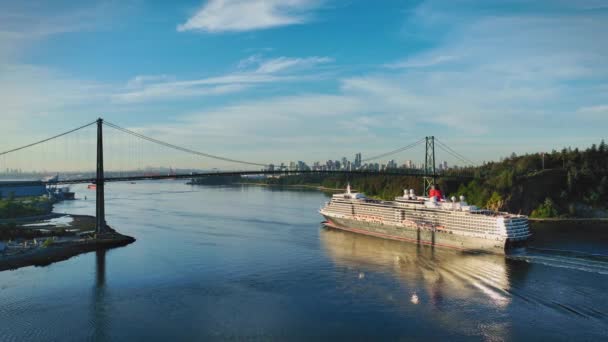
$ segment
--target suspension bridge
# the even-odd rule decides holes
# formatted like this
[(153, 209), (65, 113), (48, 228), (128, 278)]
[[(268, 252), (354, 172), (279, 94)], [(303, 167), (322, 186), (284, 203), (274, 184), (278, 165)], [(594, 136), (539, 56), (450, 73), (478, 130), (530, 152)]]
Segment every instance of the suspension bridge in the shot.
[[(473, 162), (433, 136), (428, 136), (405, 146), (361, 160), (359, 162), (371, 162), (392, 156), (424, 145), (424, 163), (421, 168), (386, 168), (382, 169), (358, 166), (354, 169), (344, 169), (312, 168), (302, 169), (284, 168), (274, 169), (274, 164), (241, 160), (199, 151), (164, 141), (120, 126), (99, 118), (94, 121), (48, 138), (5, 151), (0, 153), (0, 176), (2, 176), (1, 170), (6, 170), (6, 176), (12, 173), (25, 174), (24, 170), (30, 170), (30, 175), (57, 174), (53, 180), (43, 181), (43, 184), (71, 184), (86, 183), (95, 184), (96, 192), (96, 232), (101, 235), (106, 227), (105, 214), (104, 186), (106, 182), (195, 178), (221, 176), (241, 176), (307, 174), (321, 174), (355, 176), (370, 176), (374, 175), (422, 177), (425, 192), (440, 178), (467, 180), (473, 177), (471, 169), (464, 168), (445, 170), (436, 168), (436, 147), (463, 165), (473, 166)], [(147, 143), (156, 149), (160, 148), (171, 153), (179, 152), (188, 158), (202, 158), (240, 165), (243, 169), (202, 171), (197, 169), (181, 173), (172, 171), (166, 173), (146, 172), (141, 157), (147, 154), (151, 159), (159, 156), (158, 150), (145, 151), (141, 143)], [(104, 161), (104, 154), (110, 145), (112, 154), (123, 154), (119, 161), (111, 161), (109, 171)], [(94, 127), (96, 138), (93, 144), (90, 138), (83, 140), (78, 136), (81, 132)], [(95, 167), (94, 171), (79, 169), (84, 165), (90, 165), (94, 163)], [(56, 156), (57, 150), (63, 150), (63, 159)], [(49, 171), (47, 167), (55, 165), (56, 171)], [(23, 180), (19, 185), (26, 186), (31, 183)], [(39, 152), (19, 156), (23, 153), (34, 151)], [(108, 140), (108, 131), (115, 134)], [(96, 151), (93, 155), (90, 151), (94, 147)], [(39, 163), (44, 164), (44, 170), (40, 171), (42, 167)], [(110, 128), (104, 133), (104, 127)]]

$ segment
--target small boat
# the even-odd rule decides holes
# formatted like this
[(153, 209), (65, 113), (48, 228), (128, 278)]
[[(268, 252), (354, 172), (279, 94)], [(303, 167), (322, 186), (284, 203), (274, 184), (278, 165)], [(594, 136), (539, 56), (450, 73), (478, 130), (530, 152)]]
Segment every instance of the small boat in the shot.
[(75, 198), (75, 194), (72, 190), (71, 192), (69, 187), (63, 187), (57, 189), (56, 196), (64, 200), (74, 200)]
[(90, 184), (86, 187), (89, 189), (96, 189), (96, 184)]

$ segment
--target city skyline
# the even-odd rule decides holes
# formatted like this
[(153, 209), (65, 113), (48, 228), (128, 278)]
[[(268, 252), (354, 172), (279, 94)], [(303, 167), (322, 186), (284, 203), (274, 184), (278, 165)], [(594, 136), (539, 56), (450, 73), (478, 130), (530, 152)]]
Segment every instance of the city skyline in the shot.
[[(405, 160), (400, 164), (396, 159), (381, 160), (366, 162), (362, 162), (362, 154), (358, 151), (352, 161), (345, 157), (333, 160), (330, 159), (324, 162), (318, 161), (313, 161), (310, 166), (304, 161), (296, 161), (282, 162), (279, 164), (270, 164), (265, 168), (270, 171), (279, 170), (287, 170), (291, 171), (306, 170), (320, 171), (335, 170), (344, 170), (346, 171), (359, 170), (382, 171), (392, 169), (402, 169), (423, 170), (425, 166), (423, 162), (415, 162), (411, 159)], [(449, 169), (448, 162), (444, 160), (442, 161), (436, 161), (436, 170), (440, 172)], [(458, 165), (453, 165), (452, 168), (458, 168)]]

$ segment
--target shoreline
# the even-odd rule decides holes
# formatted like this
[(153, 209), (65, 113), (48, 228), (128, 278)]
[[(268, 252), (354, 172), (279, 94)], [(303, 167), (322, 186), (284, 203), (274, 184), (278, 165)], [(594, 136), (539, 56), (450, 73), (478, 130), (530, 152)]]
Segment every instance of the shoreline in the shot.
[(25, 223), (35, 221), (51, 219), (67, 215), (68, 214), (56, 213), (51, 212), (51, 213), (41, 215), (31, 216), (20, 217), (16, 218), (0, 219), (0, 224), (15, 223)]
[(550, 224), (548, 223), (555, 224), (599, 224), (608, 225), (608, 218), (529, 218), (529, 222), (535, 224)]
[(300, 184), (294, 185), (269, 184), (266, 183), (255, 183), (239, 182), (233, 184), (244, 185), (266, 186), (269, 187), (278, 187), (307, 189), (311, 189), (315, 190), (333, 192), (344, 191), (344, 189), (338, 188), (329, 188), (321, 186), (311, 185)]
[[(530, 224), (541, 224), (545, 223), (564, 224), (570, 223), (579, 224), (604, 224), (608, 225), (608, 218), (534, 218), (528, 217)], [(282, 185), (278, 184), (256, 183), (246, 183), (241, 182), (233, 184), (246, 185), (264, 186), (271, 187), (276, 187), (308, 189), (331, 192), (337, 192), (344, 191), (344, 189), (338, 188), (327, 188), (322, 186), (308, 185)]]
[[(121, 234), (115, 230), (108, 226), (107, 232), (99, 236), (90, 230), (84, 230), (84, 226), (90, 228), (90, 222), (94, 222), (95, 217), (87, 215), (75, 215), (65, 214), (59, 216), (68, 216), (72, 217), (74, 224), (81, 232), (68, 237), (59, 237), (52, 234), (45, 238), (40, 238), (41, 241), (46, 240), (39, 244), (36, 239), (15, 239), (24, 243), (22, 248), (19, 243), (15, 243), (7, 245), (6, 249), (0, 252), (0, 271), (12, 270), (29, 266), (46, 266), (56, 262), (63, 261), (75, 256), (97, 250), (104, 250), (129, 245), (137, 240), (133, 237)], [(43, 229), (64, 229), (66, 227), (50, 224), (45, 226), (39, 226)], [(52, 242), (45, 246), (47, 240)], [(20, 229), (29, 229), (21, 227)]]
[[(558, 223), (597, 224), (608, 224), (608, 218), (532, 218), (528, 216), (530, 223)], [(332, 192), (338, 192), (345, 190), (341, 188), (329, 188), (321, 186), (309, 185), (282, 185), (278, 184), (256, 183), (246, 183), (240, 182), (233, 184), (246, 185), (264, 186), (271, 187), (277, 187), (294, 188), (309, 189)]]

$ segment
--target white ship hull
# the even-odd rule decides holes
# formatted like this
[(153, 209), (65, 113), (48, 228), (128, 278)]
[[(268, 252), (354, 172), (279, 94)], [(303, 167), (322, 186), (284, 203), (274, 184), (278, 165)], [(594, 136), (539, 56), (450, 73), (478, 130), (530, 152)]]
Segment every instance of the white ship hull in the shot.
[(410, 228), (380, 223), (366, 222), (352, 219), (333, 217), (329, 215), (323, 215), (326, 220), (323, 225), (331, 228), (345, 230), (355, 233), (362, 234), (388, 239), (433, 246), (441, 248), (449, 248), (467, 251), (486, 252), (498, 254), (504, 254), (506, 249), (512, 247), (521, 245), (521, 242), (515, 243), (509, 243), (508, 239), (498, 237), (493, 240), (482, 238), (451, 234), (443, 231), (427, 229), (420, 229)]
[(530, 235), (527, 217), (482, 209), (466, 204), (463, 197), (460, 202), (448, 201), (437, 202), (435, 198), (417, 197), (406, 192), (403, 197), (398, 197), (393, 201), (381, 201), (366, 198), (363, 194), (350, 192), (350, 186), (345, 194), (334, 194), (331, 201), (319, 210), (326, 220), (325, 224), (330, 227), (383, 238), (469, 251), (480, 251), (503, 254), (509, 248), (523, 245)]

